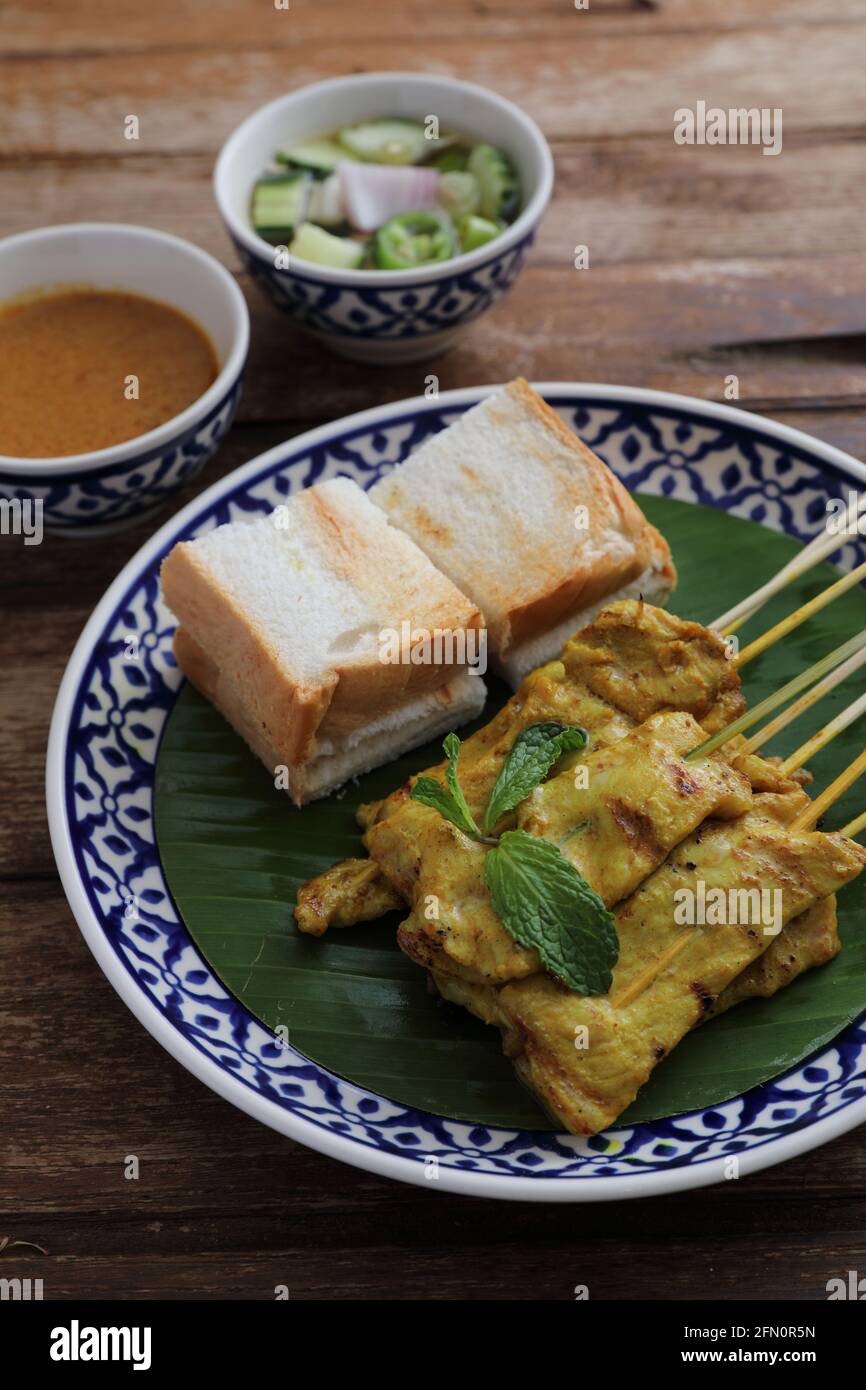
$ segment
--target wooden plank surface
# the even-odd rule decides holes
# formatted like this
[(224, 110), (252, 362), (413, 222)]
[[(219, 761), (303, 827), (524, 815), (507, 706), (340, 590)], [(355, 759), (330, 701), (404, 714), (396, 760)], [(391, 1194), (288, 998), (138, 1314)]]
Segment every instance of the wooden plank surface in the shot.
[(365, 7), (340, 0), (292, 0), (287, 10), (276, 11), (272, 0), (238, 4), (236, 0), (153, 0), (144, 5), (117, 4), (115, 0), (42, 0), (38, 7), (25, 0), (7, 0), (0, 9), (0, 54), (30, 54), (150, 51), (251, 47), (320, 43), (337, 34), (345, 41), (399, 42), (419, 50), (431, 39), (446, 39), (459, 55), (465, 47), (504, 38), (524, 43), (570, 35), (579, 23), (581, 36), (658, 37), (679, 33), (734, 34), (741, 30), (821, 26), (831, 17), (834, 24), (857, 23), (864, 19), (862, 0), (835, 0), (830, 11), (810, 0), (662, 0), (591, 0), (588, 9), (578, 11), (570, 0), (490, 0), (441, 0), (433, 7), (425, 0), (379, 0)]
[[(491, 37), (464, 46), (447, 37), (424, 41), (425, 69), (491, 86), (526, 108), (552, 139), (659, 135), (672, 140), (675, 110), (700, 98), (710, 106), (783, 108), (785, 132), (826, 131), (857, 132), (862, 118), (862, 88), (858, 66), (839, 62), (846, 49), (863, 51), (866, 21), (744, 28), (736, 34), (683, 31), (641, 34), (634, 39), (583, 31), (580, 15), (570, 15), (561, 33), (532, 40), (532, 64), (521, 63), (522, 40)], [(412, 46), (370, 37), (272, 45), (268, 31), (266, 46), (166, 50), (147, 62), (135, 51), (21, 55), (6, 64), (4, 83), (5, 120), (16, 130), (17, 157), (38, 157), (41, 152), (141, 156), (150, 151), (177, 153), (213, 148), (256, 106), (304, 83), (353, 71), (398, 69), (412, 61)], [(141, 140), (125, 141), (122, 120), (130, 112), (140, 117)], [(771, 162), (752, 149), (762, 164)]]
[[(444, 389), (524, 374), (534, 379), (625, 381), (721, 399), (726, 375), (739, 376), (741, 401), (866, 458), (866, 263), (863, 259), (866, 129), (859, 55), (866, 42), (866, 0), (727, 0), (592, 0), (584, 13), (564, 1), (409, 0), (294, 0), (284, 14), (266, 0), (123, 0), (0, 4), (0, 236), (40, 224), (90, 218), (141, 222), (187, 236), (238, 270), (209, 194), (213, 156), (232, 127), (261, 102), (321, 75), (381, 67), (429, 69), (481, 81), (522, 102), (554, 144), (558, 187), (531, 264), (510, 296), (438, 362), (382, 371), (340, 362), (302, 340), (239, 276), (253, 312), (253, 343), (245, 402), (228, 442), (160, 520), (232, 468), (312, 424), (420, 391), (431, 369)], [(646, 1202), (572, 1208), (506, 1207), (383, 1182), (292, 1145), (226, 1105), (173, 1062), (134, 1021), (100, 974), (72, 921), (52, 863), (42, 788), (45, 743), (54, 695), (77, 634), (108, 583), (153, 530), (153, 520), (97, 542), (50, 540), (34, 549), (0, 536), (0, 975), (2, 1119), (0, 1130), (0, 1237), (36, 1241), (50, 1253), (6, 1251), (0, 1273), (45, 1278), (46, 1296), (270, 1298), (280, 1282), (297, 1298), (570, 1298), (580, 1282), (597, 1298), (823, 1298), (827, 1279), (864, 1265), (866, 1146), (857, 1132), (803, 1159), (716, 1189)], [(682, 149), (672, 143), (673, 111), (700, 98), (711, 104), (784, 107), (784, 154), (773, 160), (754, 149)], [(122, 116), (140, 115), (142, 141), (122, 140)], [(590, 246), (591, 270), (572, 270), (574, 244)], [(124, 1158), (140, 1157), (139, 1181), (123, 1179)]]

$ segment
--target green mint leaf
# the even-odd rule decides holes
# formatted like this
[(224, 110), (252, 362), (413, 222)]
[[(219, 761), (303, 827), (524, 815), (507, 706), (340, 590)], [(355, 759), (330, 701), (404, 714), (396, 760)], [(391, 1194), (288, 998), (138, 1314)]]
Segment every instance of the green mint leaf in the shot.
[(448, 760), (445, 774), (447, 787), (431, 777), (419, 777), (410, 794), (411, 798), (430, 806), (469, 836), (477, 838), (479, 834), (478, 828), (472, 816), (458, 781), (457, 770), (460, 742), (456, 734), (450, 733), (442, 744)]
[(536, 949), (546, 969), (561, 980), (571, 990), (588, 996), (608, 993), (619, 949), (613, 916), (576, 869), (551, 842), (519, 830), (504, 832), (497, 847), (486, 854), (485, 879), (495, 910), (509, 934), (521, 945)]
[(466, 833), (476, 836), (480, 833), (470, 811), (459, 783), (457, 769), (460, 746), (460, 738), (453, 732), (447, 735), (443, 744), (443, 748), (448, 759), (448, 765), (446, 769), (446, 781), (455, 802), (468, 828)]
[(566, 752), (585, 747), (587, 734), (582, 729), (555, 722), (544, 722), (527, 726), (519, 734), (513, 745), (491, 793), (484, 819), (484, 833), (489, 833), (503, 815), (517, 806), (542, 782), (556, 761)]

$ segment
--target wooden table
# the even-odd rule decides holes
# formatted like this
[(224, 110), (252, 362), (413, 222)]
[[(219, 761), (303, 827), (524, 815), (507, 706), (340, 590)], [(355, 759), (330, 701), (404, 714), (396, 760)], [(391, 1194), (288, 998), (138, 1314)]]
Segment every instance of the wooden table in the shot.
[[(861, 55), (866, 45), (866, 0), (658, 0), (594, 0), (581, 12), (567, 0), (293, 0), (287, 12), (264, 0), (40, 0), (1, 4), (0, 234), (79, 218), (134, 221), (187, 236), (238, 270), (210, 196), (210, 174), (217, 147), (245, 114), (285, 90), (331, 74), (380, 68), (421, 68), (477, 80), (520, 102), (541, 124), (556, 154), (557, 190), (531, 264), (509, 298), (435, 365), (442, 389), (516, 376), (650, 385), (721, 400), (726, 375), (739, 376), (741, 401), (862, 456), (866, 453), (866, 258), (866, 147)], [(270, 1298), (279, 1282), (297, 1298), (572, 1298), (575, 1284), (588, 1284), (591, 1298), (823, 1298), (827, 1278), (866, 1266), (866, 1138), (856, 1132), (802, 1160), (707, 1191), (635, 1203), (552, 1209), (461, 1199), (379, 1180), (295, 1146), (228, 1106), (179, 1067), (130, 1016), (94, 964), (76, 928), (56, 877), (42, 800), (44, 751), (54, 693), (79, 630), (107, 584), (153, 529), (150, 522), (106, 541), (47, 540), (38, 548), (0, 537), (0, 739), (2, 922), (0, 926), (0, 1237), (38, 1242), (47, 1251), (6, 1250), (0, 1274), (43, 1277), (46, 1297)], [(367, 371), (300, 340), (250, 289), (253, 341), (246, 395), (230, 439), (176, 506), (245, 460), (310, 425), (423, 390), (426, 364)], [(783, 107), (784, 150), (773, 159), (752, 148), (676, 146), (673, 111), (703, 98), (709, 105)], [(572, 269), (575, 244), (590, 246), (590, 270)], [(123, 139), (125, 115), (139, 115), (140, 142)], [(138, 1155), (140, 1179), (124, 1179), (124, 1158)]]

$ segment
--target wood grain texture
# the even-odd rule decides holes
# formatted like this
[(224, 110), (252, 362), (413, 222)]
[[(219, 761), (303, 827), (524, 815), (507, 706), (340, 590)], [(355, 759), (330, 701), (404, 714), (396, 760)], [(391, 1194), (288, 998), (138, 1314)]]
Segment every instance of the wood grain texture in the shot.
[[(266, 0), (76, 0), (0, 4), (0, 236), (40, 224), (89, 218), (137, 221), (185, 235), (238, 269), (210, 198), (214, 153), (235, 124), (264, 100), (321, 75), (374, 68), (425, 68), (481, 81), (522, 102), (554, 144), (558, 187), (531, 264), (510, 296), (438, 362), (379, 372), (339, 361), (301, 339), (240, 277), (253, 313), (253, 349), (240, 421), (201, 477), (163, 511), (162, 520), (227, 471), (311, 424), (421, 391), (431, 370), (443, 389), (511, 377), (628, 382), (721, 399), (726, 375), (739, 375), (741, 401), (866, 458), (866, 270), (862, 259), (866, 139), (859, 54), (866, 39), (865, 0), (726, 0), (594, 0), (580, 13), (565, 0), (376, 0), (294, 0), (284, 14)], [(43, 797), (44, 748), (55, 692), (76, 637), (106, 586), (157, 524), (153, 520), (101, 541), (47, 540), (37, 549), (0, 535), (0, 1095), (0, 1234), (45, 1245), (49, 1255), (12, 1251), (0, 1256), (1, 1274), (43, 1277), (47, 1297), (271, 1298), (280, 1283), (296, 1298), (571, 1299), (575, 1284), (588, 1284), (592, 1298), (823, 1299), (827, 1278), (866, 1266), (866, 1145), (856, 1132), (800, 1160), (712, 1190), (645, 1202), (568, 1209), (486, 1203), (383, 1182), (289, 1143), (223, 1103), (169, 1058), (132, 1018), (99, 972), (74, 924), (53, 868)], [(700, 98), (711, 104), (784, 107), (784, 154), (769, 160), (754, 149), (683, 149), (672, 144), (673, 111)], [(129, 111), (141, 117), (142, 140), (124, 142), (120, 122)], [(590, 246), (591, 270), (571, 269), (574, 244)], [(122, 1176), (128, 1154), (141, 1160), (137, 1182)]]
[[(274, 0), (183, 0), (150, 0), (144, 5), (107, 0), (81, 0), (73, 7), (65, 0), (42, 0), (37, 7), (24, 0), (7, 0), (0, 10), (0, 54), (34, 54), (216, 48), (327, 42), (336, 33), (346, 40), (403, 42), (412, 45), (438, 37), (460, 45), (501, 38), (523, 43), (577, 32), (582, 37), (736, 33), (744, 29), (821, 25), (828, 16), (813, 0), (710, 0), (591, 0), (587, 10), (577, 11), (569, 0), (465, 0), (441, 0), (433, 7), (425, 0), (380, 0), (365, 6), (338, 0), (291, 0), (287, 10), (275, 12)], [(831, 13), (835, 24), (861, 22), (864, 17), (861, 0), (835, 0)]]
[[(488, 85), (525, 107), (552, 139), (639, 135), (673, 137), (674, 111), (700, 97), (710, 106), (783, 108), (785, 131), (858, 131), (862, 125), (860, 72), (854, 63), (840, 63), (840, 53), (861, 49), (866, 39), (866, 21), (744, 29), (736, 35), (684, 31), (642, 34), (635, 39), (584, 32), (578, 15), (570, 14), (557, 36), (532, 40), (532, 64), (522, 63), (514, 41), (492, 37), (464, 46), (449, 38), (424, 41), (424, 69)], [(214, 149), (258, 105), (305, 83), (344, 73), (417, 66), (417, 51), (410, 45), (366, 37), (274, 46), (268, 46), (164, 51), (156, 61), (143, 61), (137, 52), (20, 55), (5, 65), (4, 100), (6, 119), (16, 130), (17, 155), (31, 157), (45, 150), (70, 154), (186, 152)], [(141, 140), (124, 140), (123, 118), (131, 112), (140, 118)]]

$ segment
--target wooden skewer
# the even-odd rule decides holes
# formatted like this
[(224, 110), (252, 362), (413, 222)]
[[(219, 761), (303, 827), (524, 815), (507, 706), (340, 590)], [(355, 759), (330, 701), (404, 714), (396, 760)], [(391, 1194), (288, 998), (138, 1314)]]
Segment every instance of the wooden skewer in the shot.
[(789, 756), (781, 765), (780, 770), (782, 774), (787, 776), (802, 766), (866, 711), (866, 692), (849, 705)]
[(847, 661), (801, 696), (766, 725), (747, 740), (741, 750), (743, 754), (755, 752), (773, 737), (849, 676), (866, 663), (866, 646)]
[(773, 713), (789, 700), (800, 694), (849, 658), (866, 647), (866, 631), (850, 639), (779, 689), (723, 729), (686, 754), (686, 761), (706, 756), (738, 734), (743, 733), (761, 721), (765, 716)]
[(641, 994), (644, 990), (676, 957), (693, 938), (693, 930), (687, 930), (674, 940), (658, 959), (648, 966), (629, 984), (610, 998), (611, 1006), (615, 1008), (625, 1007)]
[(865, 562), (832, 584), (821, 593), (797, 609), (745, 647), (733, 661), (739, 670), (781, 638), (827, 606), (866, 577), (866, 562)]
[(851, 838), (855, 838), (862, 830), (866, 829), (866, 811), (865, 811), (844, 826), (839, 833)]
[(834, 534), (822, 533), (817, 536), (770, 580), (710, 624), (713, 628), (728, 636), (758, 610), (775, 594), (846, 544), (846, 537), (860, 514), (866, 507), (866, 494), (855, 498), (848, 507), (844, 526)]
[(799, 813), (789, 825), (790, 830), (794, 831), (811, 828), (824, 813), (866, 770), (866, 750), (865, 748), (849, 767), (841, 774), (812, 802)]

